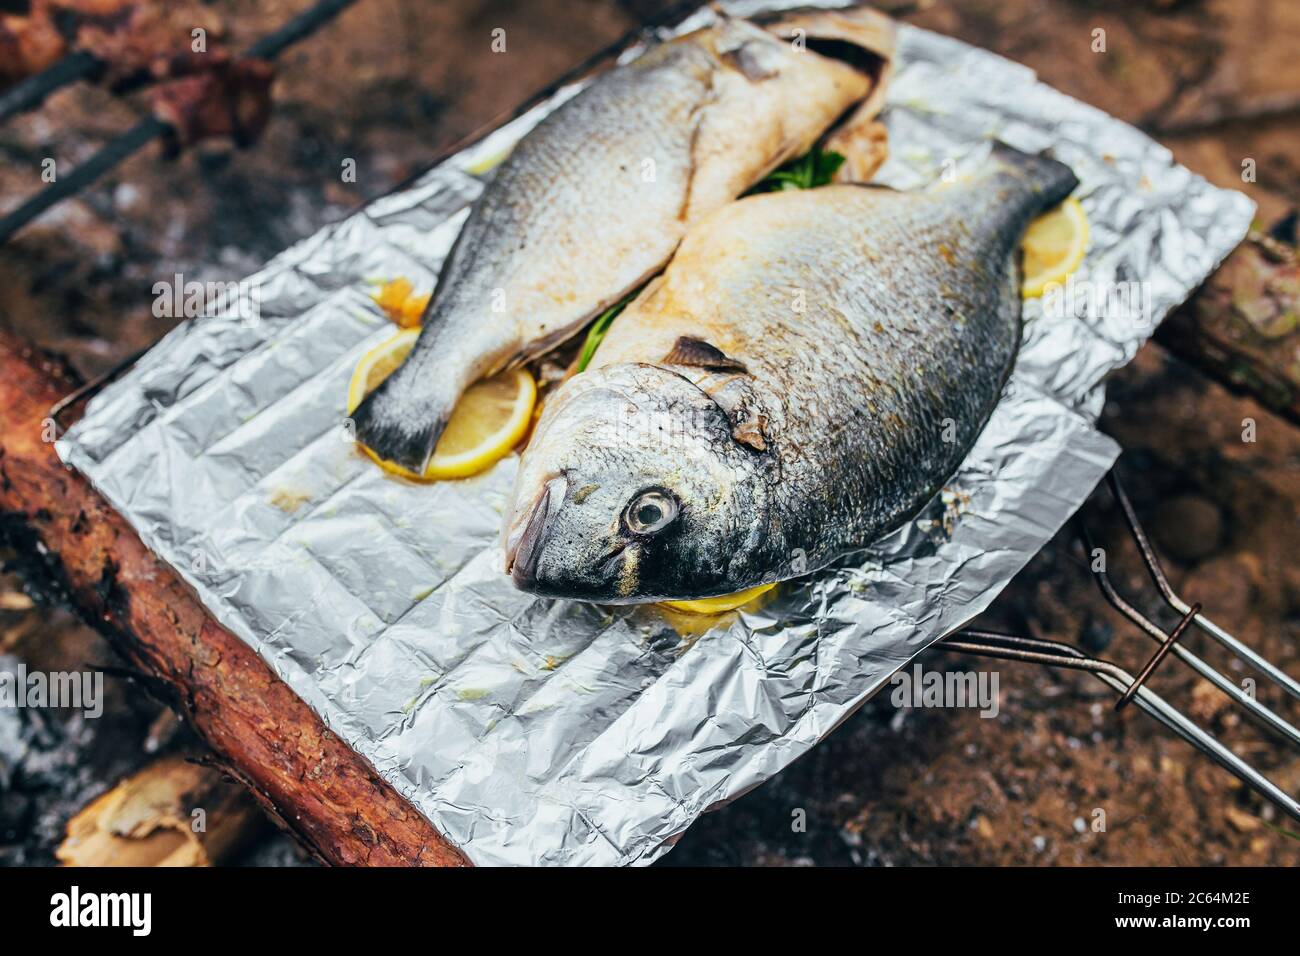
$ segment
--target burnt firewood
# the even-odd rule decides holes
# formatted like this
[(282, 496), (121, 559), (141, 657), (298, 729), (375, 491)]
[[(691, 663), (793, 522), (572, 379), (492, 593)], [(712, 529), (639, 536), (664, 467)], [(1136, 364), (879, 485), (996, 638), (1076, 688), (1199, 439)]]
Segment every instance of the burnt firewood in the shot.
[(1248, 395), (1270, 410), (1296, 424), (1300, 424), (1300, 265), (1296, 247), (1272, 235), (1253, 233), (1193, 297), (1162, 324), (1154, 337), (1161, 345), (1237, 393)]
[(62, 465), (51, 443), (50, 406), (78, 385), (66, 365), (0, 333), (0, 532), (20, 553), (19, 569), (31, 580), (35, 593), (64, 600), (107, 636), (130, 667), (153, 676), (152, 687), (161, 690), (215, 753), (224, 771), (244, 784), (263, 808), (322, 861), (338, 864), (403, 865), (465, 865), (465, 859), (363, 759), (327, 729), (313, 711), (287, 687), (245, 643), (215, 622), (177, 575), (149, 552), (129, 525), (79, 475)]
[(227, 861), (254, 837), (266, 820), (246, 792), (228, 780), (219, 769), (194, 763), (179, 756), (169, 756), (144, 766), (91, 802), (68, 822), (66, 836), (55, 855), (64, 866), (114, 866), (187, 867), (217, 865)]

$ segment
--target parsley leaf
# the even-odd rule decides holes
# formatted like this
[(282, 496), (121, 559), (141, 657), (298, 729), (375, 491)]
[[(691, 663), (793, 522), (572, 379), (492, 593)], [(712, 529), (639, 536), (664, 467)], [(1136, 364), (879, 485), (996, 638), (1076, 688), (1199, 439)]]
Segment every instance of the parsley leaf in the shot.
[(778, 168), (749, 192), (753, 193), (779, 191), (791, 189), (810, 189), (828, 185), (845, 161), (845, 157), (840, 153), (815, 147), (810, 152)]

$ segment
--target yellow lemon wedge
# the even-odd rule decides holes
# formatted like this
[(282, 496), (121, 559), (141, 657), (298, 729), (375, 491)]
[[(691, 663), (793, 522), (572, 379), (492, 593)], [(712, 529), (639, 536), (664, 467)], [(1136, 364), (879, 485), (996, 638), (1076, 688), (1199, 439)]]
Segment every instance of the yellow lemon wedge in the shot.
[(695, 600), (661, 602), (663, 606), (681, 612), (702, 615), (714, 615), (739, 608), (775, 587), (775, 583), (767, 583), (733, 594)]
[(397, 369), (409, 354), (419, 336), (420, 329), (406, 329), (372, 349), (363, 356), (356, 367), (350, 380), (347, 399), (347, 409), (349, 416), (361, 402), (364, 397)]
[(1084, 257), (1089, 239), (1089, 226), (1085, 212), (1077, 199), (1068, 198), (1060, 205), (1034, 220), (1028, 228), (1022, 241), (1024, 277), (1022, 287), (1022, 295), (1027, 298), (1041, 296), (1049, 284), (1062, 281), (1077, 269)]
[[(380, 457), (361, 444), (363, 451), (387, 471), (414, 480), (424, 481), (467, 477), (485, 470), (510, 453), (529, 428), (536, 399), (536, 383), (527, 369), (520, 368), (502, 373), (471, 385), (457, 404), (440, 438), (428, 467), (422, 476)], [(350, 414), (367, 394), (376, 387), (404, 361), (418, 338), (419, 329), (406, 329), (365, 354), (356, 367), (349, 385), (347, 409)]]

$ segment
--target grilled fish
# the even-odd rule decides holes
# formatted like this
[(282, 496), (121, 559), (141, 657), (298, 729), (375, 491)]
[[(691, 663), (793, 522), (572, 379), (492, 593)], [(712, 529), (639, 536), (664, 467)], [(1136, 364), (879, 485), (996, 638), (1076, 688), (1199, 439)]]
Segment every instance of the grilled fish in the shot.
[(1071, 193), (1078, 183), (1066, 165), (997, 144), (979, 170), (964, 181), (914, 193), (851, 184), (747, 197), (711, 215), (687, 236), (667, 269), (617, 318), (588, 370), (563, 383), (550, 398), (522, 460), (503, 540), (509, 570), (518, 588), (542, 595), (621, 603), (714, 596), (817, 570), (849, 551), (861, 549), (915, 515), (963, 461), (994, 408), (1012, 366), (1021, 335), (1019, 242), (1030, 220)]
[(779, 165), (805, 152), (839, 119), (854, 129), (878, 109), (893, 39), (892, 21), (869, 9), (788, 13), (764, 25), (729, 18), (653, 49), (629, 64), (613, 69), (550, 114), (515, 147), (474, 205), (445, 263), (425, 314), (421, 336), (406, 362), (353, 412), (356, 438), (380, 456), (418, 472), (424, 470), (453, 406), (470, 383), (552, 349), (660, 270), (691, 225), (737, 197)]

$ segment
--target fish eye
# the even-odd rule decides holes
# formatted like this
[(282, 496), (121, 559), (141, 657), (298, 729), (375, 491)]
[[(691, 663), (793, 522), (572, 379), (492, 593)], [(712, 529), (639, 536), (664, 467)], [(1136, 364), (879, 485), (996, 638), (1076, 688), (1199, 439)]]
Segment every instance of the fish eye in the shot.
[(676, 498), (664, 490), (655, 488), (646, 490), (637, 495), (629, 504), (624, 515), (624, 521), (628, 529), (634, 533), (643, 535), (656, 533), (668, 525), (676, 518), (679, 508)]

